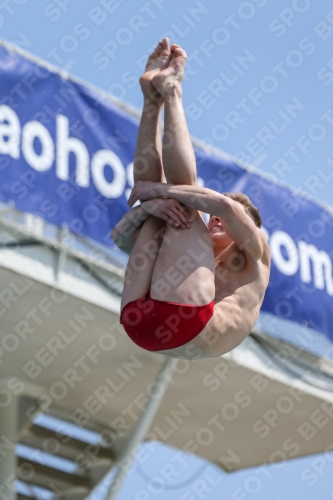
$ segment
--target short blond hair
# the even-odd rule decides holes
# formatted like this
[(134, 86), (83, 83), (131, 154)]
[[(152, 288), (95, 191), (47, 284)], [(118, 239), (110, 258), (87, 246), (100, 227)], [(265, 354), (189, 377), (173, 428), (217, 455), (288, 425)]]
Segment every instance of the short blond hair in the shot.
[(231, 192), (229, 193), (223, 193), (223, 194), (231, 199), (240, 203), (245, 207), (245, 211), (252, 219), (257, 227), (260, 228), (262, 224), (262, 220), (259, 211), (257, 207), (253, 205), (251, 201), (248, 196), (242, 193), (236, 192)]

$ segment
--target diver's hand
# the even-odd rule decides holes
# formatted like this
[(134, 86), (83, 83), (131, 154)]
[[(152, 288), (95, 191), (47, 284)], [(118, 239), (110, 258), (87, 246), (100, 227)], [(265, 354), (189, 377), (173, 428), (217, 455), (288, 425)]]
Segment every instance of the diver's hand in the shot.
[(166, 222), (175, 227), (178, 227), (182, 229), (190, 229), (192, 220), (189, 215), (182, 205), (176, 200), (172, 199), (157, 198), (153, 198), (142, 202), (141, 206), (143, 210), (150, 214), (162, 219)]

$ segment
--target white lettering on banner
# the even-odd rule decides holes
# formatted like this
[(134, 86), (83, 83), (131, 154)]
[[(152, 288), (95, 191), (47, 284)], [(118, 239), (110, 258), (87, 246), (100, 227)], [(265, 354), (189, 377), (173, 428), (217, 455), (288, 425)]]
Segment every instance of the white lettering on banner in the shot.
[(5, 105), (0, 105), (0, 153), (7, 154), (16, 159), (20, 158), (20, 135), (21, 131), (20, 122), (16, 113), (10, 107)]
[[(91, 166), (92, 176), (96, 187), (104, 197), (108, 198), (118, 198), (123, 192), (124, 186), (126, 182), (126, 174), (122, 163), (118, 156), (110, 150), (104, 149), (96, 152), (92, 159)], [(105, 179), (104, 172), (105, 165), (111, 167), (113, 171), (114, 177), (113, 181), (109, 182)]]
[(311, 283), (311, 270), (310, 261), (312, 262), (312, 266), (314, 278), (314, 284), (317, 289), (324, 289), (326, 284), (326, 288), (329, 295), (333, 295), (332, 263), (328, 254), (324, 251), (320, 251), (313, 245), (300, 241), (298, 244), (300, 252), (300, 266), (301, 280), (306, 283)]
[(63, 180), (68, 180), (69, 176), (69, 154), (74, 152), (76, 159), (76, 177), (75, 181), (78, 186), (83, 187), (89, 187), (89, 153), (82, 141), (74, 137), (69, 137), (69, 121), (67, 117), (60, 114), (56, 116), (56, 130), (57, 134), (56, 138), (57, 146), (57, 159), (56, 172), (58, 177)]
[[(286, 233), (282, 231), (275, 231), (272, 235), (270, 239), (270, 245), (272, 256), (277, 267), (282, 273), (289, 276), (293, 275), (297, 272), (299, 265), (299, 259), (298, 255), (297, 248), (292, 238)], [(284, 247), (287, 254), (288, 254), (287, 260), (283, 255), (281, 251), (281, 247)]]
[[(31, 121), (26, 123), (22, 130), (22, 152), (28, 164), (32, 166), (35, 170), (43, 172), (49, 169), (52, 165), (54, 161), (54, 144), (51, 135), (44, 125), (37, 121)], [(34, 145), (34, 141), (37, 137), (41, 144), (41, 152), (39, 155), (35, 152)]]
[[(333, 289), (332, 262), (328, 253), (318, 249), (313, 245), (300, 240), (297, 245), (288, 233), (279, 230), (273, 232), (268, 238), (272, 256), (272, 260), (280, 272), (287, 276), (293, 276), (299, 269), (301, 282), (310, 283), (313, 281), (315, 288), (322, 290), (326, 289), (327, 294), (333, 297)], [(263, 227), (263, 232), (268, 236), (267, 230)], [(281, 251), (283, 246), (284, 252)]]
[[(69, 136), (69, 119), (65, 116), (60, 114), (56, 115), (56, 148), (49, 130), (41, 123), (34, 120), (28, 121), (21, 130), (20, 120), (15, 111), (7, 105), (0, 105), (0, 154), (8, 155), (15, 159), (20, 159), (20, 145), (22, 141), (22, 154), (28, 165), (38, 172), (45, 172), (51, 168), (56, 157), (56, 176), (60, 179), (65, 181), (69, 180), (69, 159), (71, 152), (75, 157), (75, 182), (79, 187), (88, 188), (90, 184), (90, 158), (88, 150), (84, 143), (78, 138)], [(91, 160), (91, 175), (97, 190), (106, 198), (118, 198), (124, 191), (126, 183), (126, 173), (125, 168), (119, 157), (109, 149), (101, 149), (96, 151)], [(104, 177), (105, 167), (111, 168), (113, 173), (113, 180), (109, 181)], [(36, 139), (40, 144), (40, 151), (36, 152), (35, 145)]]

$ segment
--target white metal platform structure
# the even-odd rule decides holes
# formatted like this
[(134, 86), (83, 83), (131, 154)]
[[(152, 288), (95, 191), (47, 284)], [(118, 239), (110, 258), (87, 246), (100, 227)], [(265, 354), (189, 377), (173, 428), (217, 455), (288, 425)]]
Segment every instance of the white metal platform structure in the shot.
[[(0, 492), (10, 499), (17, 498), (13, 482), (16, 477), (31, 493), (20, 493), (18, 498), (33, 497), (34, 485), (48, 490), (57, 498), (81, 500), (86, 497), (112, 468), (122, 460), (115, 485), (108, 498), (115, 498), (128, 464), (127, 459), (142, 439), (154, 439), (205, 458), (229, 471), (325, 451), (331, 442), (333, 409), (332, 380), (333, 364), (258, 331), (237, 349), (220, 358), (191, 361), (173, 360), (139, 349), (128, 339), (119, 322), (119, 314), (123, 267), (109, 252), (88, 241), (83, 241), (28, 214), (4, 206), (0, 216), (0, 304), (1, 324), (0, 347)], [(37, 418), (42, 413), (90, 430), (95, 436), (95, 444), (88, 443), (64, 427), (53, 429), (42, 424)], [(42, 452), (65, 459), (72, 465), (72, 472), (65, 472), (44, 460)]]

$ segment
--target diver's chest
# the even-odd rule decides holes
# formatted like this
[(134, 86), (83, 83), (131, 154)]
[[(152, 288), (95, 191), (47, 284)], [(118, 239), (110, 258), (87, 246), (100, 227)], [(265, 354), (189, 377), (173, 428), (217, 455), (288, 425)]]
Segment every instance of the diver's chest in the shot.
[(225, 297), (231, 295), (238, 289), (251, 281), (251, 277), (252, 271), (248, 266), (243, 266), (239, 267), (235, 266), (233, 268), (227, 265), (223, 262), (220, 262), (215, 268), (215, 297), (221, 300)]

